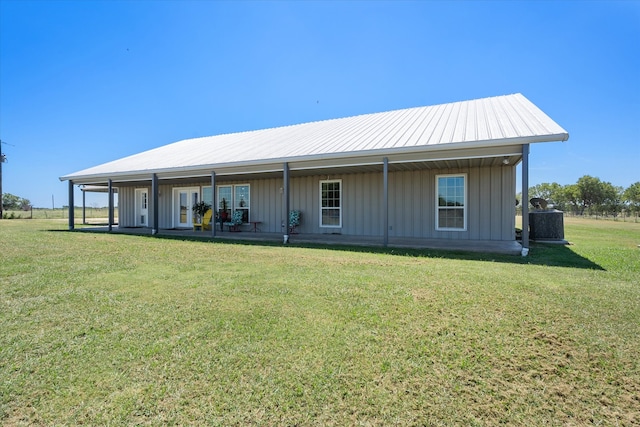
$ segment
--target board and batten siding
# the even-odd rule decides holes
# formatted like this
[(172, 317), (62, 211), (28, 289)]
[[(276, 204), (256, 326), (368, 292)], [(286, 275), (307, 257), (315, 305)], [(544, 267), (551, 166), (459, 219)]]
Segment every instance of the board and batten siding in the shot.
[[(515, 167), (486, 167), (437, 170), (420, 170), (389, 173), (389, 237), (407, 237), (478, 240), (515, 240)], [(382, 174), (370, 173), (319, 175), (291, 179), (291, 208), (302, 211), (302, 225), (298, 228), (300, 233), (339, 233), (347, 235), (383, 236)], [(467, 231), (439, 231), (435, 230), (436, 205), (436, 174), (467, 174)], [(320, 216), (319, 195), (320, 181), (340, 179), (342, 183), (342, 228), (323, 228), (319, 226)]]
[[(477, 168), (433, 169), (389, 172), (389, 236), (443, 239), (489, 240), (515, 240), (515, 166), (498, 166)], [(290, 209), (301, 211), (301, 225), (296, 230), (300, 233), (324, 234), (339, 233), (345, 235), (370, 236), (383, 236), (383, 173), (352, 173), (348, 174), (316, 175), (292, 177), (290, 183)], [(284, 208), (283, 178), (225, 181), (218, 185), (250, 184), (250, 221), (260, 221), (259, 228), (264, 232), (283, 233), (287, 220)], [(436, 176), (443, 174), (467, 174), (467, 229), (463, 231), (439, 231), (435, 230), (436, 206)], [(327, 180), (342, 180), (342, 228), (320, 228), (320, 182)], [(135, 227), (135, 188), (147, 188), (151, 193), (151, 188), (140, 185), (119, 187), (120, 227)], [(160, 228), (173, 228), (173, 186), (161, 184), (159, 188), (159, 208)], [(202, 182), (188, 185), (201, 188), (210, 186), (209, 180), (204, 178)], [(150, 213), (153, 199), (150, 194)]]
[[(148, 220), (149, 228), (153, 226), (152, 221), (153, 203), (153, 199), (150, 185), (138, 185), (124, 186), (120, 185), (118, 189), (119, 217), (119, 227), (136, 227), (135, 208), (135, 190), (143, 188), (148, 191), (148, 212), (149, 216)], [(172, 227), (172, 185), (160, 185), (159, 188), (159, 216), (160, 228), (168, 229)]]

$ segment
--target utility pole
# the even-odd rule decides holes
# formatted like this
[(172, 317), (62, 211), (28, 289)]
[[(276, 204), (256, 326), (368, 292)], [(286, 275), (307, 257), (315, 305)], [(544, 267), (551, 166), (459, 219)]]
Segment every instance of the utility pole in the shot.
[(2, 164), (7, 161), (6, 156), (2, 151), (2, 144), (7, 144), (0, 140), (0, 219), (4, 218), (3, 217), (3, 199), (2, 194), (3, 196), (2, 183)]

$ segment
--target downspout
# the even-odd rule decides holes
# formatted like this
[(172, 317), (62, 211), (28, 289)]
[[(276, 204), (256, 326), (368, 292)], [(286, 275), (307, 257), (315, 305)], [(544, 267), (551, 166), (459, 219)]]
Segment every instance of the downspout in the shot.
[(528, 193), (529, 181), (529, 144), (523, 144), (522, 147), (522, 221), (522, 247), (521, 256), (527, 256), (529, 252), (529, 197)]
[(68, 226), (70, 231), (75, 229), (74, 228), (74, 191), (73, 184), (72, 180), (69, 180), (68, 185), (69, 197), (68, 195), (69, 201), (69, 215)]
[(283, 184), (283, 188), (285, 203), (285, 215), (284, 224), (285, 228), (284, 232), (283, 241), (284, 244), (288, 243), (289, 239), (289, 220), (290, 208), (289, 185), (289, 166), (286, 161), (283, 166), (283, 178), (284, 182)]
[(152, 202), (152, 216), (153, 224), (151, 232), (152, 232), (152, 235), (158, 234), (159, 228), (159, 192), (158, 179), (157, 174), (153, 173), (151, 182)]

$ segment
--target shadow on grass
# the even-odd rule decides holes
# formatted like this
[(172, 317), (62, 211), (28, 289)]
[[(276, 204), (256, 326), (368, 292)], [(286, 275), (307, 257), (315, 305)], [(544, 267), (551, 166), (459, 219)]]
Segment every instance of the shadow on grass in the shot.
[[(376, 253), (400, 256), (435, 258), (458, 260), (497, 262), (524, 265), (540, 265), (558, 267), (565, 267), (598, 270), (606, 270), (598, 264), (576, 253), (565, 245), (547, 244), (532, 245), (531, 251), (527, 257), (516, 255), (511, 255), (465, 251), (454, 251), (435, 249), (386, 248), (343, 245), (301, 244), (291, 244), (290, 247), (297, 247), (338, 250), (351, 252)], [(235, 242), (241, 244), (244, 242)]]
[[(340, 244), (314, 243), (300, 243), (290, 242), (285, 246), (290, 249), (301, 248), (366, 253), (384, 254), (398, 256), (433, 258), (460, 260), (496, 262), (525, 265), (538, 265), (598, 270), (605, 271), (603, 267), (593, 261), (578, 254), (568, 246), (560, 244), (552, 244), (532, 243), (529, 256), (509, 255), (490, 253), (452, 250), (432, 249), (425, 248), (421, 249)], [(201, 236), (167, 235), (163, 234), (151, 235), (142, 233), (127, 233), (127, 235), (147, 238), (180, 241), (209, 242), (213, 244), (255, 246), (284, 247), (280, 241), (263, 240), (221, 239), (213, 240), (209, 237)], [(92, 231), (79, 229), (74, 232), (93, 232), (104, 233), (104, 231)], [(47, 230), (51, 231), (69, 231), (67, 230)]]

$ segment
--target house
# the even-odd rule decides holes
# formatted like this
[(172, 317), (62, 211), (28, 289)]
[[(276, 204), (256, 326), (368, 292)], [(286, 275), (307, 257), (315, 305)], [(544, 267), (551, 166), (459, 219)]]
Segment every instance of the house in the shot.
[[(193, 219), (191, 206), (200, 199), (231, 212), (241, 211), (244, 222), (259, 222), (262, 232), (282, 233), (285, 243), (291, 232), (286, 225), (289, 211), (300, 211), (302, 220), (296, 231), (305, 234), (336, 234), (378, 238), (385, 246), (392, 237), (408, 237), (422, 239), (455, 239), (465, 241), (515, 241), (515, 223), (516, 165), (522, 162), (523, 199), (527, 201), (529, 145), (533, 143), (568, 140), (568, 133), (520, 93), (488, 98), (349, 117), (275, 128), (184, 140), (60, 177), (69, 183), (69, 206), (73, 206), (73, 185), (88, 185), (119, 189), (119, 227), (148, 227), (155, 233), (162, 229), (191, 228)], [(528, 233), (523, 233), (523, 255), (528, 249)], [(524, 225), (526, 230), (528, 218), (525, 205)], [(73, 229), (72, 209), (68, 226)], [(212, 227), (211, 233), (215, 238), (217, 227)]]

